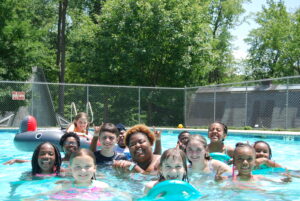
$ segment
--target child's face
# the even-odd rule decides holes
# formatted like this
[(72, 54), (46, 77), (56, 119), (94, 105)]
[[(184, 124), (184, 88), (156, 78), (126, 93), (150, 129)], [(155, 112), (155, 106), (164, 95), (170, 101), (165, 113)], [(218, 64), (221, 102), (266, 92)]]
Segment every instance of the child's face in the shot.
[(218, 142), (223, 141), (223, 140), (226, 136), (225, 132), (224, 134), (224, 129), (223, 125), (222, 125), (218, 123), (214, 123), (210, 125), (208, 133), (208, 138), (209, 138), (211, 142)]
[(234, 156), (234, 163), (239, 173), (239, 175), (250, 175), (252, 170), (255, 165), (255, 155), (254, 151), (247, 147), (241, 147), (236, 150)]
[(115, 145), (117, 142), (117, 138), (116, 134), (109, 132), (102, 132), (101, 134), (100, 132), (100, 137), (101, 149), (104, 150), (113, 150)]
[(124, 140), (125, 135), (126, 131), (125, 130), (121, 130), (119, 134), (118, 143), (120, 147), (125, 147), (126, 146)]
[(45, 144), (41, 146), (38, 156), (38, 164), (42, 171), (42, 173), (51, 173), (53, 172), (53, 168), (55, 161), (56, 157), (55, 156), (55, 151), (52, 145), (50, 144)]
[(256, 158), (268, 158), (268, 159), (270, 158), (270, 154), (268, 146), (264, 143), (257, 143), (254, 148), (256, 152)]
[(179, 140), (182, 144), (186, 145), (188, 141), (189, 137), (189, 133), (184, 133), (179, 137)]
[(170, 157), (166, 159), (165, 159), (162, 164), (161, 169), (162, 170), (160, 170), (163, 177), (167, 180), (171, 180), (175, 179), (182, 180), (184, 175), (186, 174), (183, 164), (183, 162), (181, 158), (179, 157), (173, 158), (175, 157)]
[(75, 138), (73, 137), (68, 137), (65, 141), (63, 145), (63, 149), (66, 154), (70, 154), (77, 151), (78, 149), (78, 144)]
[(186, 150), (186, 154), (188, 158), (191, 162), (202, 161), (204, 160), (205, 156), (206, 150), (201, 142), (197, 141), (190, 141), (187, 145)]
[(88, 123), (87, 119), (83, 117), (79, 118), (76, 122), (76, 127), (80, 129), (81, 130), (86, 130)]
[(72, 174), (76, 182), (85, 183), (89, 183), (91, 180), (93, 176), (96, 171), (96, 166), (94, 163), (94, 159), (89, 156), (79, 156), (72, 159), (71, 166)]

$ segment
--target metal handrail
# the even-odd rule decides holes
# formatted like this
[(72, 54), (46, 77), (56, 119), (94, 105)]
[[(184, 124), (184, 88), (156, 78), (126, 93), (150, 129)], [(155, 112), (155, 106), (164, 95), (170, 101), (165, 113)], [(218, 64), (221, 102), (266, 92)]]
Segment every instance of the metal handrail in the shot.
[(7, 123), (3, 126), (9, 126), (9, 120), (13, 117), (14, 117), (15, 114), (10, 114), (10, 115), (0, 120), (0, 124), (1, 124), (7, 121)]
[(77, 111), (76, 106), (74, 102), (72, 102), (71, 105), (71, 118), (70, 122), (74, 121), (73, 120), (73, 111), (75, 115), (74, 116), (78, 115), (77, 114)]
[[(90, 102), (87, 102), (86, 108), (86, 112), (90, 117), (91, 116), (91, 119), (90, 124), (92, 124), (94, 119), (94, 116), (91, 104)], [(89, 114), (89, 110), (90, 112), (91, 115), (90, 115)]]

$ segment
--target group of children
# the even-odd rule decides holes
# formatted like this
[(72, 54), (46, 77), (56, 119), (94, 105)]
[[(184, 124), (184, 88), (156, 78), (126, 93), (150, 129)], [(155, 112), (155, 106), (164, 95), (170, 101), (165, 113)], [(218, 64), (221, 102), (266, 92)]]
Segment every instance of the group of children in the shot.
[[(105, 165), (118, 168), (126, 166), (127, 173), (132, 172), (133, 168), (140, 171), (134, 171), (147, 174), (155, 172), (158, 176), (157, 180), (148, 182), (145, 186), (145, 193), (160, 182), (173, 179), (182, 180), (187, 182), (194, 181), (194, 184), (207, 180), (214, 180), (218, 182), (230, 179), (234, 182), (237, 181), (257, 181), (265, 178), (260, 175), (253, 175), (251, 170), (267, 167), (281, 167), (280, 165), (271, 160), (272, 154), (271, 149), (268, 143), (264, 141), (257, 141), (253, 145), (241, 143), (238, 143), (235, 148), (225, 145), (224, 141), (227, 136), (227, 126), (219, 122), (215, 122), (210, 125), (208, 131), (209, 145), (204, 137), (198, 134), (191, 134), (187, 131), (181, 132), (178, 137), (178, 141), (174, 148), (168, 149), (161, 154), (160, 132), (155, 131), (155, 135), (158, 139), (155, 144), (155, 149), (149, 160), (143, 149), (147, 149), (143, 145), (149, 139), (151, 149), (154, 141), (155, 140), (146, 135), (147, 140), (143, 140), (143, 138), (137, 138), (135, 144), (128, 140), (132, 136), (137, 137), (133, 129), (126, 133), (125, 125), (119, 124), (116, 126), (111, 123), (105, 123), (100, 126), (94, 128), (94, 134), (91, 140), (90, 150), (84, 149), (80, 149), (80, 139), (77, 134), (88, 136), (88, 116), (84, 113), (79, 113), (76, 117), (73, 124), (66, 130), (69, 131), (61, 137), (60, 144), (64, 153), (64, 158), (61, 158), (60, 152), (56, 146), (48, 142), (43, 143), (38, 146), (33, 153), (31, 162), (32, 166), (32, 177), (66, 176), (71, 175), (75, 179), (71, 182), (64, 182), (57, 191), (61, 191), (65, 189), (80, 187), (86, 187), (86, 189), (104, 189), (110, 188), (108, 184), (95, 180), (97, 167)], [(145, 158), (145, 163), (151, 164), (153, 160), (157, 160), (158, 167), (150, 170), (152, 171), (141, 171), (146, 169), (136, 161), (136, 156)], [(226, 163), (212, 158), (210, 154), (218, 152), (233, 158)], [(4, 163), (7, 164), (26, 162), (26, 160), (14, 159)], [(282, 179), (283, 182), (288, 182), (292, 179), (289, 177)], [(97, 150), (98, 141), (100, 141), (101, 149)], [(133, 150), (132, 146), (140, 146)], [(136, 132), (140, 134), (144, 132)]]

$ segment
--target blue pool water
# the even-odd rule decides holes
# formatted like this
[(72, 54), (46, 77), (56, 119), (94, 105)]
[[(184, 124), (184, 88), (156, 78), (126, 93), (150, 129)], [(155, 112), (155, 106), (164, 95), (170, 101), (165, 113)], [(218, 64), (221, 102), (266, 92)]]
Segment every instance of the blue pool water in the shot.
[[(41, 180), (33, 180), (35, 181), (20, 179), (23, 173), (31, 170), (31, 163), (8, 165), (2, 165), (3, 162), (14, 158), (31, 159), (32, 152), (23, 152), (16, 149), (13, 143), (14, 135), (16, 131), (0, 131), (0, 189), (1, 189), (0, 200), (18, 200), (29, 197), (35, 194), (51, 190), (55, 185), (55, 181), (62, 178), (53, 178)], [(217, 184), (213, 181), (201, 182), (196, 181), (192, 184), (205, 196), (200, 200), (300, 200), (300, 192), (299, 188), (300, 182), (299, 178), (293, 178), (293, 182), (286, 184), (278, 184), (264, 183), (259, 185), (257, 190), (234, 190), (224, 187), (225, 183)], [(268, 141), (272, 148), (273, 158), (276, 162), (283, 165), (289, 169), (295, 170), (300, 169), (300, 141), (285, 141), (280, 139), (256, 138), (248, 138), (229, 134), (224, 143), (233, 146), (238, 142), (247, 142), (252, 143), (258, 140), (264, 140)], [(102, 169), (99, 180), (109, 183), (113, 187), (128, 193), (134, 200), (143, 196), (143, 185), (153, 177), (137, 175), (131, 175), (128, 177), (121, 177), (112, 170), (108, 169), (104, 170)], [(170, 131), (164, 131), (162, 135), (162, 142), (163, 150), (176, 146), (178, 131), (174, 134)], [(278, 179), (278, 174), (271, 174), (267, 177)], [(206, 135), (202, 131), (201, 134)], [(115, 200), (119, 200), (117, 196)]]

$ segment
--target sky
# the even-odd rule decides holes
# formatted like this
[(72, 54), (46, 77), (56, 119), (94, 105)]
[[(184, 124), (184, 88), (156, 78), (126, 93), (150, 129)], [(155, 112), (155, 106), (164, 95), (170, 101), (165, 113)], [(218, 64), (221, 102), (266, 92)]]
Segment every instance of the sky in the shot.
[[(234, 49), (233, 54), (236, 60), (238, 60), (246, 58), (247, 54), (247, 50), (249, 47), (243, 40), (245, 39), (250, 31), (258, 26), (255, 22), (254, 20), (254, 16), (253, 15), (250, 17), (246, 17), (247, 20), (240, 25), (235, 28), (235, 29), (231, 30), (231, 34), (233, 35), (233, 41), (232, 41)], [(250, 2), (244, 3), (243, 7), (246, 11), (241, 17), (241, 19), (248, 15), (262, 10), (262, 5), (266, 5), (266, 0), (252, 0), (250, 4)], [(298, 8), (300, 7), (300, 0), (284, 0), (284, 2), (288, 12), (293, 12)]]

